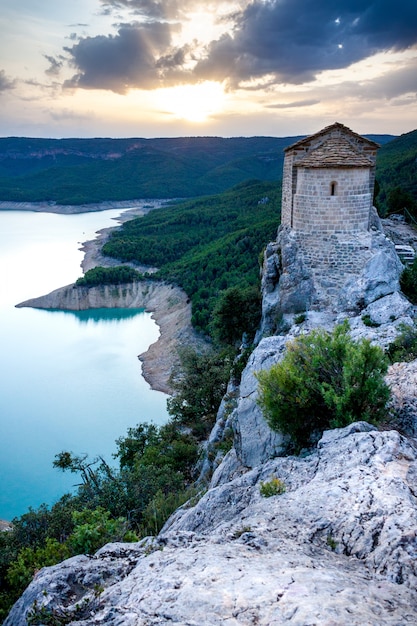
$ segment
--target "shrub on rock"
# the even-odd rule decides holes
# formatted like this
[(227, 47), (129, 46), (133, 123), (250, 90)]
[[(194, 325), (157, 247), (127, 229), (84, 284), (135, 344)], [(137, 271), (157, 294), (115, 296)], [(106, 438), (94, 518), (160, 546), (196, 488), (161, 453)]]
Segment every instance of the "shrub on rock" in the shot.
[(356, 343), (350, 336), (348, 323), (336, 327), (332, 333), (320, 329), (289, 342), (284, 358), (268, 370), (258, 372), (259, 390), (259, 403), (270, 428), (290, 435), (294, 443), (300, 447), (308, 445), (326, 429), (345, 426), (360, 419), (376, 424), (386, 416), (385, 409), (390, 393), (384, 379), (388, 366), (388, 360), (382, 349), (364, 339)]

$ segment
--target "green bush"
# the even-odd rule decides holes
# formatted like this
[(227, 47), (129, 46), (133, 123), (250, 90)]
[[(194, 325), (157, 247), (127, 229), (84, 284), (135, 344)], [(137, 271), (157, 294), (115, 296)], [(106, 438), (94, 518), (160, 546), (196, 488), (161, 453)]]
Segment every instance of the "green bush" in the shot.
[(387, 347), (387, 355), (392, 363), (403, 361), (408, 362), (417, 358), (417, 328), (414, 326), (403, 324), (400, 327), (400, 333), (392, 343)]
[(43, 546), (35, 548), (29, 547), (25, 547), (21, 549), (15, 561), (12, 562), (7, 572), (7, 581), (12, 589), (19, 594), (23, 592), (25, 588), (31, 581), (35, 572), (43, 567), (55, 564), (70, 556), (70, 551), (65, 544), (61, 544), (55, 539), (48, 538)]
[(264, 497), (268, 498), (277, 495), (282, 495), (286, 490), (286, 486), (284, 482), (277, 477), (273, 477), (270, 481), (261, 482), (260, 487), (260, 494)]
[(190, 348), (183, 348), (179, 354), (181, 363), (178, 369), (174, 370), (170, 381), (175, 394), (167, 400), (168, 412), (177, 424), (190, 429), (193, 436), (199, 441), (205, 440), (214, 424), (219, 406), (226, 391), (233, 364), (234, 351), (229, 348), (219, 351), (212, 349), (200, 353)]
[(129, 530), (127, 520), (123, 518), (112, 519), (109, 512), (100, 507), (94, 510), (75, 511), (73, 515), (75, 526), (74, 530), (68, 541), (73, 554), (79, 554), (83, 553), (92, 554), (105, 544), (109, 542), (121, 541), (130, 542), (137, 541), (138, 537), (133, 532)]
[(388, 360), (381, 348), (373, 345), (366, 339), (356, 343), (349, 335), (349, 325), (345, 323), (336, 327), (331, 334), (321, 329), (300, 337), (289, 343), (283, 360), (266, 371), (258, 372), (259, 390), (259, 403), (271, 428), (290, 435), (297, 447), (310, 446), (314, 439), (327, 428), (342, 427), (357, 420), (364, 420), (376, 423), (384, 417), (386, 404), (389, 397), (389, 390), (383, 378), (388, 366)]
[(221, 344), (236, 346), (241, 343), (244, 332), (248, 334), (250, 338), (253, 338), (260, 322), (261, 314), (261, 295), (258, 286), (251, 286), (244, 288), (236, 287), (232, 287), (221, 292), (213, 311), (213, 318), (211, 324), (211, 335)]
[(409, 299), (413, 304), (417, 304), (417, 257), (413, 262), (413, 263), (404, 269), (401, 275), (400, 280), (400, 285), (403, 292)]

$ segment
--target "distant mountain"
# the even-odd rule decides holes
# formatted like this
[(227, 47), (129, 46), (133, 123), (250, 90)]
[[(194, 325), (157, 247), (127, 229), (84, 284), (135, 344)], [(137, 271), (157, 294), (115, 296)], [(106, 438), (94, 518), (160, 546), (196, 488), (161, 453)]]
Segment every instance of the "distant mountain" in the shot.
[[(221, 192), (240, 182), (252, 179), (267, 181), (282, 180), (283, 149), (303, 136), (281, 138), (269, 137), (239, 137), (233, 138), (207, 137), (111, 139), (107, 138), (83, 139), (0, 138), (0, 200), (21, 201), (52, 201), (63, 204), (78, 204), (111, 200), (126, 200), (140, 198), (192, 197)], [(393, 139), (392, 135), (368, 135), (382, 145)]]
[(407, 207), (417, 218), (417, 129), (398, 137), (383, 146), (378, 152), (376, 176), (379, 187), (379, 191), (376, 200), (380, 213), (384, 214), (388, 211), (397, 211)]

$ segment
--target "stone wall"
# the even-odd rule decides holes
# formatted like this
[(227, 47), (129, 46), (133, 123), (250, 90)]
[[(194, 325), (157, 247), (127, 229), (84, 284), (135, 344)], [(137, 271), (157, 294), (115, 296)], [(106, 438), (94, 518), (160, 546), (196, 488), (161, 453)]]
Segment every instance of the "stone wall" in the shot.
[(289, 153), (285, 155), (283, 170), (282, 189), (281, 216), (281, 222), (283, 225), (292, 226), (292, 211), (293, 195), (295, 192), (295, 188), (293, 191), (293, 173), (295, 176), (295, 168), (293, 168), (293, 153)]
[(372, 198), (369, 192), (369, 169), (321, 169), (317, 168), (311, 169), (298, 168), (297, 189), (293, 199), (292, 227), (299, 232), (314, 233), (320, 232), (335, 233), (367, 231), (369, 227), (369, 216)]
[(312, 277), (315, 287), (315, 302), (311, 302), (312, 308), (334, 308), (339, 299), (340, 293), (349, 276), (359, 276), (365, 265), (372, 255), (372, 241), (371, 234), (367, 232), (352, 235), (336, 233), (324, 234), (319, 232), (301, 233), (296, 231), (295, 236), (303, 264), (306, 270)]

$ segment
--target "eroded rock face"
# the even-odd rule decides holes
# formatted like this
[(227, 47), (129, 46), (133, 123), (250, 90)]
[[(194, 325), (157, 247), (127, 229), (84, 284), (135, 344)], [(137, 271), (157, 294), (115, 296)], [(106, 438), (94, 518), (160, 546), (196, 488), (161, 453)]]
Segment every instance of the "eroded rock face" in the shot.
[(394, 363), (389, 369), (386, 378), (387, 384), (390, 386), (392, 394), (391, 401), (391, 409), (393, 412), (399, 428), (407, 435), (413, 437), (417, 437), (417, 359), (408, 363)]
[(161, 335), (158, 341), (150, 346), (146, 353), (138, 355), (143, 364), (142, 373), (146, 381), (150, 383), (153, 389), (168, 393), (172, 392), (169, 380), (172, 368), (178, 362), (177, 349), (178, 345), (188, 345), (201, 346), (204, 342), (193, 329), (191, 323), (191, 304), (186, 293), (179, 288), (169, 284), (148, 280), (143, 280), (127, 284), (111, 286), (84, 287), (71, 284), (56, 290), (46, 295), (20, 303), (17, 307), (31, 307), (44, 309), (83, 310), (98, 308), (141, 308), (153, 313), (153, 317), (159, 326)]
[[(378, 626), (417, 623), (416, 577), (417, 573), (417, 500), (415, 488), (417, 473), (417, 452), (414, 445), (394, 431), (379, 432), (367, 424), (357, 423), (346, 428), (324, 433), (316, 452), (304, 458), (286, 457), (271, 460), (229, 482), (210, 489), (194, 508), (178, 510), (155, 542), (132, 545), (114, 544), (104, 547), (93, 557), (76, 557), (57, 566), (41, 570), (12, 611), (4, 626), (25, 626), (27, 613), (35, 600), (49, 611), (70, 611), (85, 598), (86, 613), (72, 622), (82, 626), (100, 624), (137, 626), (173, 623), (198, 626), (255, 624), (328, 625)], [(266, 498), (260, 496), (260, 484), (273, 476), (280, 478), (287, 485), (285, 494)], [(94, 585), (101, 585), (105, 590), (94, 599)]]
[(259, 336), (263, 336), (275, 333), (280, 326), (282, 315), (286, 313), (292, 313), (303, 312), (310, 308), (310, 303), (314, 299), (315, 291), (312, 273), (304, 265), (301, 252), (293, 230), (288, 227), (279, 227), (277, 242), (272, 242), (266, 247), (264, 265), (262, 275), (262, 292), (263, 296), (262, 309), (262, 321)]
[(285, 446), (285, 439), (282, 435), (271, 430), (267, 424), (257, 403), (258, 393), (258, 382), (256, 378), (256, 372), (269, 368), (282, 358), (288, 338), (284, 336), (274, 336), (263, 339), (251, 356), (242, 376), (237, 406), (232, 416), (232, 422), (235, 433), (234, 445), (238, 459), (245, 467), (254, 467), (275, 456), (283, 453)]
[(335, 313), (344, 312), (357, 315), (367, 306), (381, 298), (400, 291), (399, 280), (403, 267), (396, 253), (394, 244), (377, 228), (365, 233), (351, 234), (348, 238), (326, 237), (305, 236), (288, 227), (281, 226), (276, 240), (266, 247), (262, 287), (263, 295), (262, 322), (259, 337), (282, 330), (282, 316), (309, 311), (331, 311)]

